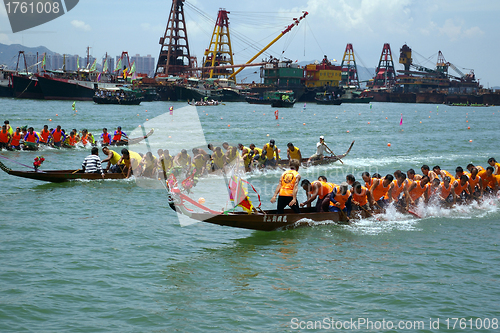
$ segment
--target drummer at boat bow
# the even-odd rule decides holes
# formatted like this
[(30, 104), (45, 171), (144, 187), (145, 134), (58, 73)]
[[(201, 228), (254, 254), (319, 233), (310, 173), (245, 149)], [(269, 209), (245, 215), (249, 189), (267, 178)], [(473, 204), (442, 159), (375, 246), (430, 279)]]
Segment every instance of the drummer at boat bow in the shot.
[(82, 164), (82, 170), (86, 173), (100, 173), (104, 179), (104, 173), (99, 155), (99, 151), (97, 147), (93, 147), (91, 150), (91, 155), (88, 155), (84, 160)]
[(334, 154), (326, 144), (324, 140), (324, 136), (320, 136), (319, 141), (317, 144), (317, 149), (316, 153), (309, 158), (308, 163), (315, 160), (319, 160), (323, 159), (325, 151), (330, 152), (328, 153)]
[(298, 172), (300, 164), (299, 160), (290, 160), (290, 170), (285, 171), (280, 178), (280, 182), (276, 188), (275, 193), (271, 199), (271, 203), (276, 203), (276, 197), (279, 195), (277, 203), (277, 214), (284, 214), (284, 208), (288, 205), (296, 213), (300, 213), (299, 205), (297, 203), (297, 195), (300, 179), (301, 177)]

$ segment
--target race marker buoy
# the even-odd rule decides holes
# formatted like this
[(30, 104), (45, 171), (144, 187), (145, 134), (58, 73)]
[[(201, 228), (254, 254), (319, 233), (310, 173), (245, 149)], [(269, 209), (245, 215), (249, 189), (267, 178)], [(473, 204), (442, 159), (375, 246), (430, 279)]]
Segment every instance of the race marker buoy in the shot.
[(168, 136), (168, 138), (172, 138), (172, 136)]
[(473, 140), (469, 140), (469, 142), (473, 142)]
[(200, 204), (204, 204), (205, 203), (205, 199), (202, 197), (201, 196), (198, 200), (199, 205)]
[(306, 123), (303, 123), (303, 125), (306, 125)]
[(347, 134), (348, 133), (351, 131), (347, 130)]
[(369, 124), (370, 124), (370, 122), (366, 123)]
[(49, 121), (52, 121), (52, 119), (49, 119)]
[(390, 147), (391, 145), (391, 143), (388, 143), (387, 146)]
[(468, 126), (467, 129), (470, 130), (470, 126)]
[(226, 125), (229, 127), (230, 127), (230, 124)]
[(58, 114), (55, 115), (58, 116)]
[(265, 135), (268, 137), (269, 137), (269, 134)]

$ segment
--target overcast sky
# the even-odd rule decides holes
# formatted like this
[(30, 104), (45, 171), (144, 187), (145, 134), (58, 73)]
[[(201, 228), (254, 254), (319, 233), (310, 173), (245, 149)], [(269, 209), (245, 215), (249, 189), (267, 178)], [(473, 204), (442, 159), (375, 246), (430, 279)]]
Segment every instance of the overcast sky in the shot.
[[(307, 18), (275, 44), (270, 50), (273, 56), (283, 56), (293, 60), (304, 61), (320, 59), (326, 54), (331, 59), (341, 60), (347, 43), (353, 43), (358, 63), (370, 67), (377, 66), (384, 43), (390, 43), (397, 70), (402, 68), (398, 61), (400, 48), (405, 42), (412, 48), (414, 61), (427, 67), (434, 68), (439, 50), (443, 52), (445, 58), (466, 73), (474, 69), (476, 76), (485, 87), (500, 86), (500, 67), (497, 60), (500, 54), (499, 29), (500, 0), (471, 1), (467, 0), (298, 0), (280, 1), (258, 0), (249, 1), (207, 0), (187, 0), (185, 11), (191, 54), (197, 56), (200, 63), (203, 56), (204, 49), (208, 47), (219, 7), (229, 11), (230, 31), (236, 63), (244, 63), (256, 52), (254, 47), (262, 48), (304, 11), (310, 12)], [(81, 0), (77, 6), (65, 15), (43, 25), (13, 35), (4, 7), (0, 4), (0, 44), (21, 44), (32, 47), (43, 45), (55, 52), (84, 55), (88, 45), (94, 57), (101, 58), (107, 52), (112, 55), (118, 55), (124, 50), (131, 54), (151, 55), (157, 58), (160, 48), (158, 41), (164, 33), (171, 5), (169, 0), (130, 1), (126, 0)]]

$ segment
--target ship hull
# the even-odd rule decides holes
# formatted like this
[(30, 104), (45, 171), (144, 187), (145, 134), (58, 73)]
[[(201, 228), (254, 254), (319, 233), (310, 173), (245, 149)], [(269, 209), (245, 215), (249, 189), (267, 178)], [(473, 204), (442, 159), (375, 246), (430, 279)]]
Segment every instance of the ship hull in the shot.
[(38, 81), (37, 79), (25, 76), (19, 75), (13, 75), (13, 93), (14, 97), (18, 98), (27, 99), (44, 99), (44, 96)]
[(38, 78), (45, 99), (50, 100), (69, 100), (88, 101), (92, 101), (96, 89), (101, 88), (112, 88), (117, 86), (119, 84), (113, 83), (106, 83), (87, 81), (54, 78), (45, 76), (43, 76)]

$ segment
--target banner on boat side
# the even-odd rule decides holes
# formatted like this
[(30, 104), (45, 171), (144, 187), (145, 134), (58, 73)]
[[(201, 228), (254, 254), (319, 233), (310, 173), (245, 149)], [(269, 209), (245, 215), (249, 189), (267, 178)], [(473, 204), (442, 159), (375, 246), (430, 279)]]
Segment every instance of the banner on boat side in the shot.
[(44, 24), (61, 16), (68, 12), (78, 4), (79, 0), (31, 0), (21, 1), (3, 0), (13, 33), (16, 33), (22, 31)]

